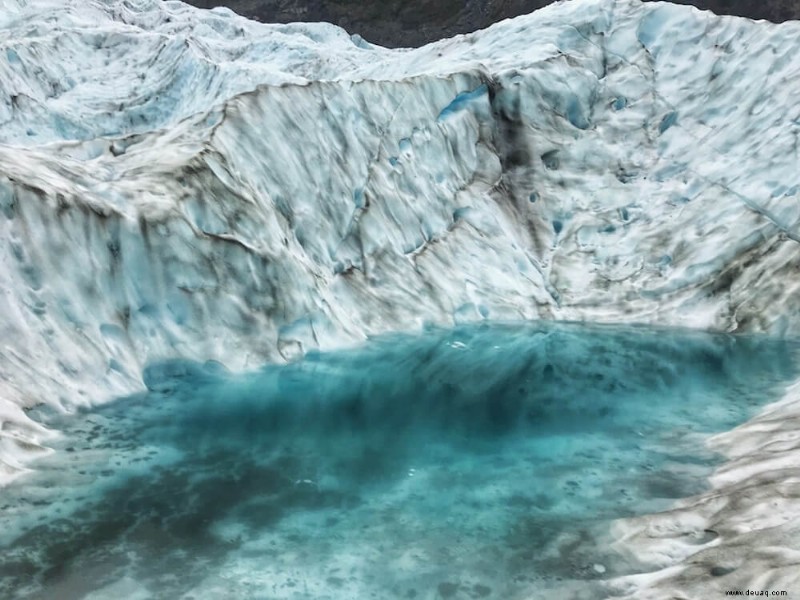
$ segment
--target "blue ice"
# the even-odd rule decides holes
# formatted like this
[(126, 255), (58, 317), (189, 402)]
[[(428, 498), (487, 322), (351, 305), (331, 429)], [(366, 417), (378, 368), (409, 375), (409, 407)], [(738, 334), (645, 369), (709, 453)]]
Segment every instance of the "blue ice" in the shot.
[(437, 120), (441, 121), (454, 114), (466, 108), (471, 103), (479, 99), (488, 93), (488, 88), (485, 83), (475, 89), (459, 93), (438, 115)]

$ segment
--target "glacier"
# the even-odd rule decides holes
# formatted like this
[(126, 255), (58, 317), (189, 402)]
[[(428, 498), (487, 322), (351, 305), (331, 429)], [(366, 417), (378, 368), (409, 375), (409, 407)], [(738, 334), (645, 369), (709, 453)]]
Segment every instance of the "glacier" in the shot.
[[(26, 471), (56, 433), (29, 417), (26, 410), (42, 402), (67, 413), (145, 389), (144, 368), (166, 360), (215, 361), (236, 372), (359, 343), (376, 334), (482, 321), (552, 320), (663, 325), (794, 338), (800, 331), (800, 215), (797, 137), (800, 132), (798, 23), (775, 25), (638, 0), (575, 0), (417, 49), (385, 50), (327, 24), (266, 25), (247, 21), (222, 8), (205, 12), (171, 0), (0, 0), (0, 354), (0, 468), (4, 482)], [(687, 521), (727, 519), (726, 497), (752, 518), (730, 533), (754, 537), (776, 523), (761, 510), (776, 494), (784, 498), (780, 518), (795, 519), (797, 388), (774, 411), (718, 439), (733, 463), (716, 478), (714, 495), (682, 512), (619, 525), (630, 545), (668, 567), (693, 549), (668, 536)], [(741, 487), (754, 462), (782, 481), (765, 484), (764, 500)], [(683, 584), (668, 570), (652, 587)], [(790, 570), (766, 570), (770, 577), (791, 579)], [(775, 551), (789, 565), (792, 552)]]

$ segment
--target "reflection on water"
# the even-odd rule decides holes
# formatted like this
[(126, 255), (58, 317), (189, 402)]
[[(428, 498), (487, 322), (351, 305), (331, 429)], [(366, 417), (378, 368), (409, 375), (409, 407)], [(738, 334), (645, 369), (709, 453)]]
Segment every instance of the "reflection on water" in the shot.
[(705, 434), (733, 427), (776, 396), (782, 383), (795, 376), (797, 346), (791, 342), (666, 330), (529, 324), (481, 326), (381, 338), (353, 351), (311, 355), (301, 362), (234, 377), (219, 366), (172, 362), (149, 366), (144, 377), (151, 391), (63, 420), (42, 412), (38, 417), (65, 431), (56, 454), (38, 464), (39, 472), (4, 491), (0, 507), (0, 596), (12, 598), (430, 598), (532, 598), (554, 591), (561, 598), (601, 598), (602, 579), (626, 569), (598, 539), (613, 518), (663, 509), (674, 499), (700, 492), (715, 459), (702, 448)]

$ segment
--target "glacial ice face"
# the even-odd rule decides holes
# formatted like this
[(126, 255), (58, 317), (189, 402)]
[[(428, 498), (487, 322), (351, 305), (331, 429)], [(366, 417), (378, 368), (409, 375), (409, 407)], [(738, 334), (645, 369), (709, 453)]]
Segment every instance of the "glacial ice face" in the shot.
[(330, 24), (268, 26), (248, 22), (224, 10), (198, 11), (175, 1), (2, 0), (0, 40), (0, 326), (5, 343), (0, 350), (0, 459), (7, 474), (17, 472), (47, 434), (23, 416), (20, 408), (41, 401), (68, 408), (141, 389), (144, 365), (169, 358), (218, 360), (234, 370), (354, 342), (374, 333), (480, 320), (553, 319), (649, 323), (794, 335), (800, 330), (796, 136), (800, 128), (796, 50), (800, 25), (755, 23), (665, 4), (587, 0), (559, 4), (486, 30), (412, 50), (391, 51), (355, 41)]

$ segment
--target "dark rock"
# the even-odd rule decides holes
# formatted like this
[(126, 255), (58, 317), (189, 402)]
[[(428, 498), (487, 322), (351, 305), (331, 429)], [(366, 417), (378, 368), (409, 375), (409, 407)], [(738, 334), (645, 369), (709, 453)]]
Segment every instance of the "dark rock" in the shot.
[[(189, 4), (203, 8), (225, 6), (246, 17), (264, 22), (314, 22), (323, 21), (337, 24), (351, 33), (357, 33), (370, 42), (390, 47), (415, 47), (438, 39), (485, 28), (495, 22), (528, 13), (552, 3), (548, 0), (375, 0), (364, 2), (360, 0), (188, 0)], [(792, 0), (677, 0), (677, 3), (691, 5), (720, 14), (735, 15), (778, 22), (800, 18), (800, 5)]]
[(460, 586), (458, 584), (449, 582), (442, 582), (437, 586), (437, 590), (440, 597), (444, 599), (452, 598), (457, 592)]

